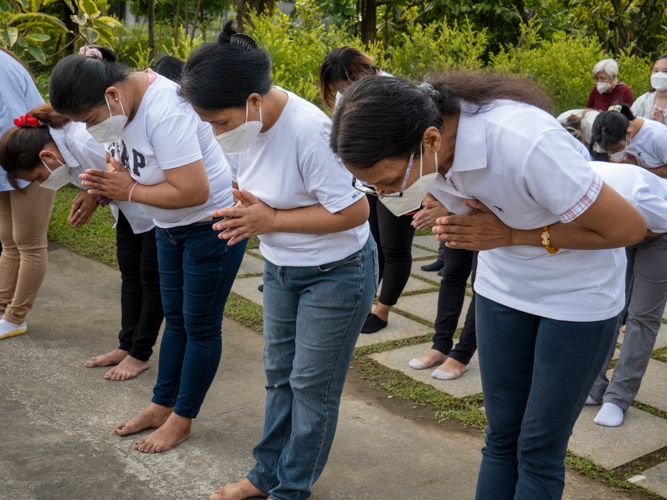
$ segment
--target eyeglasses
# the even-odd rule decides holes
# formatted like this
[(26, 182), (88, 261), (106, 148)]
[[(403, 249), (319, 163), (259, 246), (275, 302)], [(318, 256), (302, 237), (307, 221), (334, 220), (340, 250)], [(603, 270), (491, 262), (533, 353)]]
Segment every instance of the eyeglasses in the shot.
[(373, 185), (365, 185), (360, 183), (357, 179), (353, 177), (352, 182), (352, 186), (357, 190), (369, 195), (376, 196), (381, 198), (390, 197), (402, 197), (406, 189), (407, 182), (413, 165), (414, 155), (415, 153), (413, 152), (410, 157), (405, 176), (403, 181), (402, 186), (400, 191), (395, 193), (385, 194), (384, 195), (382, 191), (378, 191)]

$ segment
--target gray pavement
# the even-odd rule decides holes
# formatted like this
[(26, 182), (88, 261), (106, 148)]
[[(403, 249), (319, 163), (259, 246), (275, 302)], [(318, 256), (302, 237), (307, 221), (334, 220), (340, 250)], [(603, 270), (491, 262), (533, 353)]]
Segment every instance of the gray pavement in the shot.
[[(51, 247), (49, 272), (34, 308), (28, 318), (29, 333), (0, 343), (0, 500), (83, 499), (206, 499), (215, 488), (243, 477), (253, 463), (251, 449), (261, 435), (263, 417), (264, 377), (261, 367), (263, 341), (260, 335), (230, 320), (223, 321), (223, 357), (220, 368), (200, 414), (194, 424), (192, 437), (176, 449), (158, 455), (144, 455), (132, 449), (137, 437), (120, 437), (111, 432), (116, 423), (137, 413), (148, 403), (157, 372), (157, 355), (152, 368), (134, 380), (120, 383), (103, 380), (104, 368), (88, 369), (82, 365), (87, 358), (114, 349), (119, 325), (120, 276), (117, 271), (58, 247)], [(365, 380), (349, 382), (342, 401), (340, 424), (328, 466), (313, 491), (313, 499), (397, 500), (448, 499), (473, 500), (482, 443), (481, 432), (465, 430), (456, 425), (440, 425), (408, 417), (388, 404), (378, 404), (378, 395), (371, 397)], [(631, 498), (627, 493), (614, 492), (609, 486), (568, 470), (566, 500), (593, 500)]]

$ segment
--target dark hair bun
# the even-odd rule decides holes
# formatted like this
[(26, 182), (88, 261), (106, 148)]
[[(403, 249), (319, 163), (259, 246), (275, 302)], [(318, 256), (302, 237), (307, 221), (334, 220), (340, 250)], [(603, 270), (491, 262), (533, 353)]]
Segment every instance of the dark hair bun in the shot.
[(114, 51), (106, 46), (100, 45), (89, 45), (88, 48), (93, 48), (99, 50), (102, 55), (104, 62), (115, 63), (117, 62), (117, 57)]
[(235, 22), (234, 20), (230, 20), (225, 23), (222, 31), (218, 35), (217, 41), (221, 44), (230, 43), (233, 35), (238, 34), (234, 27)]

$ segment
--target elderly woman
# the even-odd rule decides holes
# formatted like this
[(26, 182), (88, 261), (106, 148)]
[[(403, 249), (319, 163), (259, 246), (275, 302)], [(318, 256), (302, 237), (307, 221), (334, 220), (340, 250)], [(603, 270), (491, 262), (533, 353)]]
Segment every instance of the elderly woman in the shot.
[(631, 88), (618, 80), (618, 66), (615, 60), (611, 59), (604, 59), (595, 65), (593, 69), (592, 74), (596, 84), (591, 91), (585, 107), (594, 109), (600, 111), (605, 111), (612, 105), (618, 103), (626, 104), (629, 108), (634, 102), (634, 97)]
[(667, 54), (663, 54), (655, 60), (650, 78), (651, 88), (648, 92), (637, 98), (636, 102), (632, 105), (631, 110), (634, 115), (638, 117), (656, 121), (662, 123), (666, 123), (667, 111)]

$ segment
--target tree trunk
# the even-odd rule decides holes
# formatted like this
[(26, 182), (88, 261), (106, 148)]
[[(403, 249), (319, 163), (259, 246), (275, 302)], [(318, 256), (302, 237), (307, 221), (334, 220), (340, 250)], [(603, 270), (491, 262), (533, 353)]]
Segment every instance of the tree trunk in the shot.
[(196, 8), (194, 17), (192, 30), (191, 37), (191, 43), (194, 41), (197, 24), (200, 11), (201, 4), (201, 0), (197, 0)]
[(184, 3), (185, 16), (184, 23), (184, 27), (185, 39), (187, 39), (189, 30), (189, 9), (188, 0), (185, 0)]
[[(66, 34), (65, 45), (69, 44), (76, 36), (79, 33), (78, 26), (71, 18), (71, 16), (76, 14), (76, 12), (72, 12), (65, 1), (63, 1), (64, 21), (66, 28), (70, 31)], [(64, 50), (64, 56), (73, 54), (74, 49), (74, 45), (73, 43)]]
[(376, 0), (362, 0), (361, 5), (362, 9), (361, 34), (362, 41), (366, 44), (373, 43), (376, 39), (376, 25), (377, 21), (376, 16)]
[(174, 23), (174, 46), (178, 46), (178, 31), (180, 20), (180, 0), (177, 0), (176, 7)]
[(245, 24), (250, 21), (250, 13), (255, 12), (261, 14), (265, 14), (272, 15), (275, 5), (275, 0), (234, 0), (234, 5), (236, 6), (237, 16), (237, 29), (240, 33), (245, 31)]
[(154, 58), (155, 50), (155, 0), (147, 0), (148, 14), (148, 38), (149, 60)]

